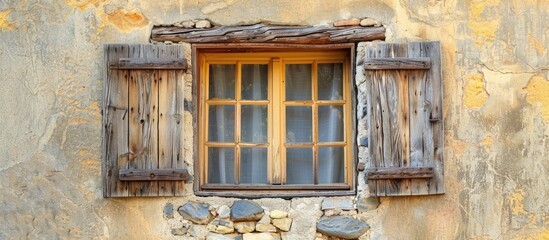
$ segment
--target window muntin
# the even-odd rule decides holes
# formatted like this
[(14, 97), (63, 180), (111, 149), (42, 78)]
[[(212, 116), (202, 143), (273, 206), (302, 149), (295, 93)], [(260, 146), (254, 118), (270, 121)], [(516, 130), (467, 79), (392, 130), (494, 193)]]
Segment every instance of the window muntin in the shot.
[(210, 53), (201, 55), (201, 108), (199, 112), (203, 123), (207, 122), (208, 126), (199, 125), (199, 156), (202, 168), (202, 189), (225, 189), (232, 186), (235, 190), (240, 186), (249, 189), (296, 189), (292, 186), (308, 189), (319, 187), (323, 189), (349, 189), (352, 182), (351, 144), (349, 61), (347, 51), (332, 52), (220, 54)]

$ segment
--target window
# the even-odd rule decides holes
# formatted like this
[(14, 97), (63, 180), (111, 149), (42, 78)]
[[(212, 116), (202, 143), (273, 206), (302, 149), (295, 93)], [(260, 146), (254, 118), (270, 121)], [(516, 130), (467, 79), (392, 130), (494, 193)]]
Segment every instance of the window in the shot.
[(353, 189), (353, 143), (350, 48), (348, 44), (343, 44), (344, 48), (325, 48), (321, 51), (313, 49), (234, 49), (229, 52), (225, 49), (208, 49), (198, 52), (199, 82), (199, 135), (200, 191), (228, 192), (240, 191), (258, 194), (262, 190), (280, 194), (303, 192), (319, 193), (324, 191), (349, 192)]

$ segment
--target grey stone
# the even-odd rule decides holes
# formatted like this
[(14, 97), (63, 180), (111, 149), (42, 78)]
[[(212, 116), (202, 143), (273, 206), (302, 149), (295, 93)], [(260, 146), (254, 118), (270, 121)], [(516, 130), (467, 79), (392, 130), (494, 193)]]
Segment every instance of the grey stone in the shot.
[(348, 210), (352, 210), (356, 209), (354, 206), (352, 199), (348, 198), (325, 198), (322, 203), (321, 208), (322, 210), (333, 209)]
[(183, 218), (191, 221), (198, 224), (207, 224), (212, 220), (214, 216), (210, 213), (209, 208), (209, 204), (205, 203), (187, 202), (189, 203), (186, 203), (178, 209), (178, 211)]
[(230, 217), (230, 213), (231, 209), (227, 206), (226, 205), (222, 205), (218, 208), (217, 209), (218, 217), (221, 218), (228, 218)]
[(183, 227), (181, 228), (175, 228), (171, 230), (171, 233), (176, 236), (182, 236), (186, 234), (187, 233), (187, 229)]
[(196, 28), (211, 28), (211, 23), (207, 20), (200, 20), (196, 22), (195, 25)]
[(192, 225), (188, 230), (189, 236), (190, 234), (193, 238), (194, 237), (201, 239), (204, 239), (208, 233), (208, 231), (205, 225)]
[(357, 203), (357, 207), (360, 212), (364, 212), (372, 210), (377, 209), (380, 203), (380, 201), (378, 197), (361, 197)]
[(354, 218), (350, 216), (332, 216), (328, 217), (322, 217), (318, 222), (316, 226), (317, 231), (329, 236), (341, 238), (346, 239), (354, 239), (358, 238), (365, 233), (370, 229), (369, 225), (365, 222)]
[(164, 217), (168, 219), (172, 219), (174, 218), (174, 214), (173, 205), (172, 203), (167, 203), (164, 208), (163, 211)]
[(360, 146), (367, 147), (368, 147), (368, 137), (366, 136), (364, 136), (360, 138)]
[(264, 211), (262, 207), (258, 204), (254, 202), (246, 200), (236, 200), (231, 208), (230, 219), (233, 221), (255, 221), (260, 220), (264, 215)]

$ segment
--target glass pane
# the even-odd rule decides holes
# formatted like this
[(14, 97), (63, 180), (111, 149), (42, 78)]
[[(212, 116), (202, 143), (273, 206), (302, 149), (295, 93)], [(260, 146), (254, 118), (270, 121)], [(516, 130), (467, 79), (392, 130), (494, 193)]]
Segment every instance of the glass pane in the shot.
[(287, 64), (285, 76), (286, 80), (286, 101), (299, 100), (312, 100), (311, 94), (312, 68), (311, 64)]
[(286, 109), (286, 140), (288, 143), (303, 142), (312, 142), (312, 107), (294, 106), (288, 106)]
[(221, 99), (235, 99), (235, 64), (210, 64), (209, 67), (209, 98), (212, 99), (216, 98)]
[(234, 105), (210, 105), (209, 108), (209, 112), (208, 141), (213, 142), (234, 142), (234, 123), (235, 109)]
[(240, 183), (267, 183), (267, 148), (241, 148), (241, 160), (240, 179)]
[(268, 64), (242, 64), (242, 70), (241, 91), (242, 99), (247, 100), (268, 100)]
[(344, 183), (344, 147), (329, 147), (327, 148), (319, 148), (318, 159), (318, 183)]
[(313, 153), (311, 148), (288, 148), (286, 151), (286, 184), (313, 184), (313, 167), (312, 165)]
[(343, 93), (342, 88), (343, 83), (342, 80), (343, 76), (342, 68), (343, 70), (343, 63), (328, 63), (326, 64), (318, 64), (318, 100), (339, 100), (343, 99)]
[(234, 148), (219, 148), (210, 147), (208, 150), (208, 183), (228, 183), (235, 184), (234, 175)]
[(343, 126), (343, 106), (318, 106), (318, 122), (319, 126), (318, 131), (319, 131), (318, 136), (319, 142), (339, 142), (343, 141), (344, 137)]
[(250, 143), (267, 143), (267, 128), (268, 122), (267, 118), (268, 114), (266, 105), (263, 106), (259, 105), (242, 105), (241, 110), (241, 132), (241, 142)]

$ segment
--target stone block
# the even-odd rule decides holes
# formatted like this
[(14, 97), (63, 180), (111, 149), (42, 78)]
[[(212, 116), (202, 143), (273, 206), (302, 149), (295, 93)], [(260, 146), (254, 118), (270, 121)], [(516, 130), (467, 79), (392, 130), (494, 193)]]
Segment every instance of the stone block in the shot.
[(261, 232), (275, 232), (277, 231), (275, 226), (271, 224), (267, 224), (257, 223), (255, 227), (256, 231)]
[(377, 209), (380, 203), (380, 201), (378, 197), (361, 197), (357, 202), (357, 207), (360, 212), (364, 212), (372, 210)]
[(334, 22), (333, 25), (335, 27), (354, 26), (359, 26), (361, 21), (359, 20), (361, 19), (348, 19), (350, 20), (345, 20)]
[(200, 224), (207, 224), (212, 220), (214, 216), (210, 213), (209, 208), (209, 204), (205, 203), (190, 202), (186, 203), (178, 209), (178, 211), (183, 218), (184, 219), (189, 220), (195, 223)]
[(332, 209), (347, 210), (353, 210), (355, 209), (354, 204), (352, 199), (348, 198), (325, 198), (322, 202), (321, 209), (324, 210)]
[(284, 211), (278, 210), (273, 210), (275, 211), (271, 211), (269, 215), (270, 217), (270, 218), (274, 219), (278, 219), (285, 218), (288, 216), (288, 213)]
[(281, 240), (280, 234), (274, 233), (245, 233), (247, 234), (243, 234), (243, 240)]
[(173, 219), (174, 217), (174, 213), (173, 204), (171, 203), (167, 203), (164, 208), (163, 211), (164, 218), (169, 219)]
[(322, 217), (316, 225), (317, 231), (329, 236), (341, 238), (346, 239), (356, 239), (365, 233), (370, 229), (369, 225), (365, 222), (354, 218), (350, 216), (332, 216), (328, 217)]
[(290, 218), (282, 218), (280, 219), (274, 219), (272, 220), (272, 224), (277, 228), (283, 231), (289, 231), (291, 227), (292, 223), (292, 219)]
[(235, 230), (240, 233), (250, 233), (254, 231), (255, 229), (255, 222), (238, 222), (234, 224), (234, 226)]
[(254, 202), (247, 200), (238, 200), (233, 203), (231, 208), (230, 219), (233, 221), (256, 221), (261, 219), (264, 215), (264, 211), (262, 207), (258, 204)]

